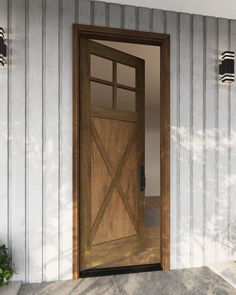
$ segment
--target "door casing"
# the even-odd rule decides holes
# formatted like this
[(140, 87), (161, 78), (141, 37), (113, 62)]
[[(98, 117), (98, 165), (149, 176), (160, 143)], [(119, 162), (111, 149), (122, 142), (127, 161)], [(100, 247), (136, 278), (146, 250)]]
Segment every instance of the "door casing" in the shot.
[(80, 204), (79, 191), (80, 193), (79, 181), (80, 177), (79, 172), (80, 158), (79, 160), (80, 137), (79, 130), (80, 118), (79, 75), (80, 64), (79, 59), (80, 54), (79, 49), (79, 44), (80, 38), (84, 38), (102, 40), (141, 44), (160, 46), (161, 55), (160, 62), (161, 81), (160, 98), (161, 114), (160, 147), (161, 203), (160, 221), (161, 231), (161, 266), (164, 271), (170, 271), (170, 36), (166, 34), (153, 33), (110, 28), (86, 25), (73, 24), (73, 29), (73, 279), (78, 279), (80, 275), (79, 252), (80, 235), (79, 220)]

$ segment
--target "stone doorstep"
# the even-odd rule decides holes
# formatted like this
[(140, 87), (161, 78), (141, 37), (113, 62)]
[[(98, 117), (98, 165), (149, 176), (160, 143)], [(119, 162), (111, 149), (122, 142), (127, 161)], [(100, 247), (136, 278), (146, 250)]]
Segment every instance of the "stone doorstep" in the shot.
[(221, 262), (209, 264), (208, 267), (218, 275), (235, 288), (236, 288), (236, 262), (234, 261), (227, 261), (225, 262)]
[(5, 287), (0, 288), (0, 295), (17, 295), (20, 289), (22, 282), (18, 281), (14, 281), (16, 282), (10, 282), (8, 286), (3, 286)]

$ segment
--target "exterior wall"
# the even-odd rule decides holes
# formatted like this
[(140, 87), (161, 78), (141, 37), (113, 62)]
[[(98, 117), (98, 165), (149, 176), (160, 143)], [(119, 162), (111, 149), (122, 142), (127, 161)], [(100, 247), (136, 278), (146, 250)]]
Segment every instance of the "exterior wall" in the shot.
[(236, 241), (236, 197), (236, 84), (229, 86), (219, 84), (217, 74), (218, 56), (222, 51), (230, 49), (236, 51), (236, 21), (186, 14), (96, 2), (85, 0), (0, 0), (0, 25), (6, 28), (9, 38), (9, 65), (0, 71), (0, 103), (1, 107), (0, 126), (0, 202), (1, 206), (0, 223), (0, 242), (5, 242), (10, 248), (17, 272), (15, 279), (30, 282), (70, 279), (72, 270), (72, 92), (72, 23), (81, 23), (171, 34), (171, 269), (204, 265), (213, 261), (235, 259)]
[(227, 5), (223, 2), (219, 1), (215, 1), (213, 6), (212, 0), (200, 0), (195, 2), (187, 0), (180, 0), (176, 1), (170, 0), (145, 0), (147, 1), (139, 0), (104, 0), (102, 1), (113, 3), (117, 3), (129, 5), (161, 9), (169, 11), (183, 12), (193, 14), (205, 15), (219, 17), (232, 19), (236, 19), (236, 4), (234, 0), (227, 0)]

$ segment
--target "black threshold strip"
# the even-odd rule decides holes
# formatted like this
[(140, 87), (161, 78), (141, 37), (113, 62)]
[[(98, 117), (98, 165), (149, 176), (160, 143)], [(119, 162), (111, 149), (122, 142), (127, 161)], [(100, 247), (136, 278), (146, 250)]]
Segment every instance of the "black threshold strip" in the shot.
[(123, 274), (138, 273), (143, 272), (158, 271), (162, 271), (162, 268), (160, 263), (156, 264), (151, 264), (141, 265), (129, 266), (108, 268), (92, 269), (84, 270), (80, 272), (80, 277), (83, 278), (91, 277), (106, 276)]

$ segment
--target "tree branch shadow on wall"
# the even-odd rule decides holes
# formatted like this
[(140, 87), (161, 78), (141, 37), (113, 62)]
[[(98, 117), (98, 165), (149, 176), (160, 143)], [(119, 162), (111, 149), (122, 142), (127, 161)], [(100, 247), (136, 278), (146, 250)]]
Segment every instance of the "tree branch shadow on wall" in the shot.
[[(200, 216), (203, 218), (202, 223), (196, 224), (195, 220), (196, 216), (181, 216), (183, 222), (190, 223), (194, 223), (194, 231), (190, 233), (181, 228), (177, 229), (180, 236), (181, 245), (187, 244), (187, 249), (190, 242), (190, 236), (192, 233), (192, 238), (195, 244), (197, 244), (201, 250), (197, 253), (202, 256), (205, 265), (211, 261), (220, 261), (236, 259), (236, 200), (236, 169), (236, 132), (232, 130), (230, 134), (227, 129), (206, 129), (204, 133), (202, 129), (194, 130), (184, 127), (171, 127), (171, 144), (175, 145), (172, 150), (178, 154), (179, 160), (179, 169), (180, 173), (183, 168), (187, 167), (189, 173), (184, 180), (179, 180), (186, 183), (187, 189), (180, 191), (185, 191), (189, 195), (179, 195), (178, 206), (190, 206), (191, 199), (191, 195), (200, 200), (193, 199), (194, 204), (199, 204), (199, 210), (204, 210), (203, 212), (199, 211)], [(171, 198), (177, 197), (176, 192), (172, 192)], [(210, 247), (215, 247), (215, 249), (210, 250)], [(174, 173), (178, 173), (176, 168)], [(197, 208), (193, 208), (195, 213)], [(178, 214), (174, 215), (178, 218)], [(201, 199), (201, 204), (198, 203)]]

